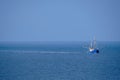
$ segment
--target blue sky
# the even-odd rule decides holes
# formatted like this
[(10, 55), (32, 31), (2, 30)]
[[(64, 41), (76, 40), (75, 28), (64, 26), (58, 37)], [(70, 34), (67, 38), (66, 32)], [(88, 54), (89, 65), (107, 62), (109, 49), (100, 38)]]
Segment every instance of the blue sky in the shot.
[(120, 0), (0, 0), (0, 41), (87, 41), (91, 40), (95, 35), (98, 41), (120, 41)]

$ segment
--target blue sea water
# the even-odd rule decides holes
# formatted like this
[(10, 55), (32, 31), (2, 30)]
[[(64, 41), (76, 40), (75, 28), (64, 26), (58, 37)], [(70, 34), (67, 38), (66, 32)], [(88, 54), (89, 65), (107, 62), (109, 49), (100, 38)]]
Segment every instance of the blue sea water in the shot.
[(120, 80), (120, 42), (99, 42), (98, 49), (99, 47), (100, 53), (98, 54), (94, 54), (92, 55), (88, 54), (88, 43), (78, 42), (46, 42), (42, 43), (43, 42), (39, 43), (1, 43), (0, 46), (0, 80)]

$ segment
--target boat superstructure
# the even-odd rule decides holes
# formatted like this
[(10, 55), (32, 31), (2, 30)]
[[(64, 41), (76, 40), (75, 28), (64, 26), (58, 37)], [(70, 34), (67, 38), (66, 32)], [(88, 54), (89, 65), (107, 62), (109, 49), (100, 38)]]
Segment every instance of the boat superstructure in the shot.
[(96, 47), (96, 41), (95, 36), (93, 42), (92, 40), (89, 48), (89, 53), (94, 53), (92, 54), (96, 53), (99, 53), (99, 49), (97, 48)]

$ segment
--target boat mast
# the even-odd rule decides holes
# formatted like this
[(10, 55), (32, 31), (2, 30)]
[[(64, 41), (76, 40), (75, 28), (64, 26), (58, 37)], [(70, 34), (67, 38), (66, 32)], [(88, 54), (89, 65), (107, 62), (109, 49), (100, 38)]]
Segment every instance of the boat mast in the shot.
[(96, 40), (94, 36), (94, 40), (93, 44), (94, 46), (92, 47), (96, 48)]

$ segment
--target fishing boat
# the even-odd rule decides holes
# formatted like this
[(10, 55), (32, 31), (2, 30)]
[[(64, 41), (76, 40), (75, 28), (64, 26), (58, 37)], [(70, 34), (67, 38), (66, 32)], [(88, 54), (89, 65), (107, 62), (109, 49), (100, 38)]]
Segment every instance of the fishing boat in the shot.
[(96, 42), (95, 37), (93, 41), (92, 40), (89, 48), (89, 52), (90, 54), (94, 54), (99, 53), (99, 49), (97, 48), (96, 47)]

